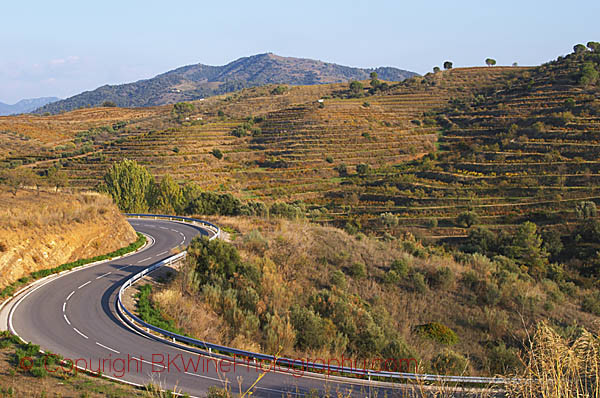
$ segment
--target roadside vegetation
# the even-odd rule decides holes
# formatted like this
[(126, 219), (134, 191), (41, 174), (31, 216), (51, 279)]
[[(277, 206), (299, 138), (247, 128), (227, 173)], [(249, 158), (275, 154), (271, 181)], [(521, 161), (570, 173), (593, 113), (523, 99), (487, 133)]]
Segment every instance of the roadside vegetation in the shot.
[(571, 294), (562, 293), (557, 284), (547, 279), (537, 280), (507, 257), (451, 252), (439, 248), (423, 246), (409, 234), (400, 239), (382, 241), (361, 234), (353, 236), (339, 229), (319, 226), (304, 221), (270, 220), (234, 217), (219, 217), (211, 220), (231, 231), (232, 243), (195, 239), (190, 246), (188, 263), (177, 277), (152, 292), (150, 297), (156, 308), (181, 331), (200, 339), (246, 349), (293, 357), (374, 359), (379, 358), (414, 358), (420, 361), (420, 371), (444, 374), (520, 374), (526, 368), (523, 360), (528, 349), (528, 334), (533, 335), (538, 323), (544, 320), (566, 338), (580, 335), (582, 326), (593, 328), (594, 317), (584, 312), (580, 305), (589, 292), (574, 285)]

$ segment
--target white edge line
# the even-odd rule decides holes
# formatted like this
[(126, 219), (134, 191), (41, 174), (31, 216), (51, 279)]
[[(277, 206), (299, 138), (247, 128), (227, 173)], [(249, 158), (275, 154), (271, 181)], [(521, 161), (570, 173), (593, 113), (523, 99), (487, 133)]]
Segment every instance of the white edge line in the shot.
[(76, 291), (73, 291), (67, 296), (66, 301), (67, 301), (72, 297), (75, 292)]
[(67, 324), (71, 325), (71, 324), (66, 315), (67, 314), (63, 314), (63, 316), (65, 320), (67, 323)]
[(66, 309), (66, 300), (63, 304), (62, 310), (63, 312), (64, 313)]

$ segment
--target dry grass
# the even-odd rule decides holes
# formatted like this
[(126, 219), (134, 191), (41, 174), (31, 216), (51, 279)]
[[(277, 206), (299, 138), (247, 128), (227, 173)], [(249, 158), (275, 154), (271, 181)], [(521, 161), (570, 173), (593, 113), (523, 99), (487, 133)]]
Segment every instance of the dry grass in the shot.
[(59, 192), (36, 192), (25, 190), (18, 191), (16, 196), (0, 187), (0, 229), (4, 231), (18, 230), (24, 227), (34, 229), (74, 222), (81, 223), (86, 222), (115, 209), (111, 197), (92, 192), (83, 192), (76, 195)]
[(0, 188), (0, 288), (34, 271), (58, 266), (64, 263), (108, 253), (126, 246), (136, 240), (136, 234), (109, 197), (96, 193), (73, 193), (20, 190), (14, 195)]
[(582, 330), (578, 337), (570, 339), (560, 335), (546, 323), (541, 323), (538, 327), (525, 358), (526, 366), (525, 372), (518, 376), (528, 381), (511, 384), (509, 388), (510, 396), (518, 398), (600, 398), (600, 340), (597, 334)]

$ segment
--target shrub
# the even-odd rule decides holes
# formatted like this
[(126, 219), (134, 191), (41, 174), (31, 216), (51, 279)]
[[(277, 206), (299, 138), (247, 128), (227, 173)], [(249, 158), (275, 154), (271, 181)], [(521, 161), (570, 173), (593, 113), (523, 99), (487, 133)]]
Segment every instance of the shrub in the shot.
[(407, 261), (404, 259), (395, 259), (390, 266), (391, 270), (395, 271), (400, 277), (404, 277), (408, 274), (409, 268)]
[(296, 337), (296, 345), (300, 350), (313, 349), (319, 349), (324, 347), (327, 343), (325, 331), (325, 324), (323, 320), (319, 315), (315, 314), (313, 310), (308, 308), (296, 306), (292, 308), (291, 315), (291, 322), (297, 332)]
[(334, 168), (335, 172), (336, 170), (340, 176), (343, 177), (348, 175), (347, 168), (347, 166), (343, 163), (339, 165), (338, 165)]
[(384, 281), (387, 283), (392, 284), (396, 284), (400, 282), (402, 278), (393, 270), (389, 270), (385, 275), (384, 277)]
[(458, 337), (453, 330), (446, 326), (440, 323), (436, 322), (432, 322), (430, 323), (422, 324), (415, 327), (415, 332), (420, 336), (432, 340), (441, 344), (448, 345), (453, 345), (458, 343)]
[(299, 206), (291, 204), (281, 202), (277, 202), (272, 204), (269, 210), (269, 214), (272, 216), (283, 217), (289, 219), (298, 219), (304, 217), (304, 210)]
[(448, 374), (457, 375), (464, 374), (467, 369), (468, 365), (468, 361), (465, 357), (460, 354), (448, 349), (441, 352), (435, 356), (432, 360), (432, 368), (436, 370), (440, 374)]
[(600, 317), (600, 296), (599, 292), (594, 294), (588, 294), (583, 300), (581, 306), (584, 311), (595, 315)]
[(333, 158), (331, 156), (327, 156), (325, 159), (327, 163), (331, 163), (329, 164), (333, 163)]
[(356, 170), (359, 175), (364, 175), (368, 173), (369, 169), (369, 165), (367, 164), (359, 164), (356, 166)]
[(337, 287), (342, 290), (346, 289), (346, 284), (347, 284), (345, 276), (343, 272), (339, 270), (337, 270), (332, 273), (331, 278), (331, 283), (332, 285)]
[(412, 285), (412, 289), (417, 292), (420, 293), (425, 293), (427, 290), (427, 285), (425, 281), (425, 276), (421, 273), (417, 271), (415, 271), (411, 274), (410, 278), (410, 282)]
[(211, 153), (214, 157), (218, 159), (222, 159), (223, 158), (223, 154), (220, 149), (216, 148), (213, 148), (211, 152)]
[(188, 248), (188, 262), (191, 266), (199, 280), (201, 285), (208, 282), (218, 282), (230, 279), (241, 267), (241, 260), (237, 249), (229, 243), (218, 239), (210, 240), (205, 237), (195, 237), (191, 242)]
[(449, 267), (441, 267), (436, 270), (430, 274), (429, 279), (429, 285), (433, 287), (445, 290), (449, 288), (453, 285), (454, 281), (454, 275), (452, 271)]
[(394, 214), (389, 212), (384, 213), (380, 214), (380, 221), (383, 226), (387, 228), (392, 228), (398, 226), (399, 221), (398, 217)]
[(503, 342), (498, 345), (494, 345), (488, 350), (487, 357), (488, 367), (491, 374), (499, 374), (503, 375), (508, 374), (513, 374), (514, 372), (522, 367), (522, 363), (519, 357), (519, 350), (513, 347), (507, 347)]
[(245, 248), (258, 254), (263, 254), (268, 248), (268, 242), (263, 236), (259, 230), (253, 230), (246, 234), (243, 240)]
[(358, 278), (363, 278), (367, 276), (367, 273), (365, 264), (361, 262), (356, 262), (351, 265), (350, 269), (350, 273), (353, 277)]
[(278, 86), (271, 90), (271, 94), (274, 95), (280, 95), (286, 92), (287, 91), (287, 87), (286, 86), (278, 85)]
[(478, 219), (477, 214), (471, 211), (467, 211), (458, 215), (457, 220), (457, 224), (464, 227), (469, 228), (474, 225), (478, 222)]

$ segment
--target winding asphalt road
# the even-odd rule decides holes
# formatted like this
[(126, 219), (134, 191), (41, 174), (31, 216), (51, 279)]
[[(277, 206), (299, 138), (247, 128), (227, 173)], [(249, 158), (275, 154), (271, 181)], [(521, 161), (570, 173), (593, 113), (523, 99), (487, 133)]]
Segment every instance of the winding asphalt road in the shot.
[[(121, 284), (133, 274), (171, 255), (171, 249), (187, 244), (198, 234), (210, 235), (212, 232), (181, 223), (164, 220), (131, 219), (130, 223), (136, 230), (152, 237), (151, 242), (145, 249), (126, 257), (61, 275), (39, 284), (15, 298), (3, 311), (9, 311), (8, 322), (10, 329), (26, 341), (40, 345), (43, 350), (60, 354), (83, 368), (94, 371), (100, 369), (103, 375), (139, 385), (155, 384), (165, 389), (173, 389), (198, 397), (205, 396), (210, 386), (223, 387), (227, 382), (233, 393), (238, 393), (240, 381), (244, 392), (249, 389), (261, 373), (255, 365), (246, 366), (195, 354), (138, 334), (123, 323), (116, 310), (116, 295)], [(358, 397), (409, 396), (409, 392), (400, 386), (369, 386), (360, 381), (352, 382), (305, 373), (282, 366), (268, 371), (253, 389), (253, 395), (268, 397), (316, 395), (350, 395)]]

